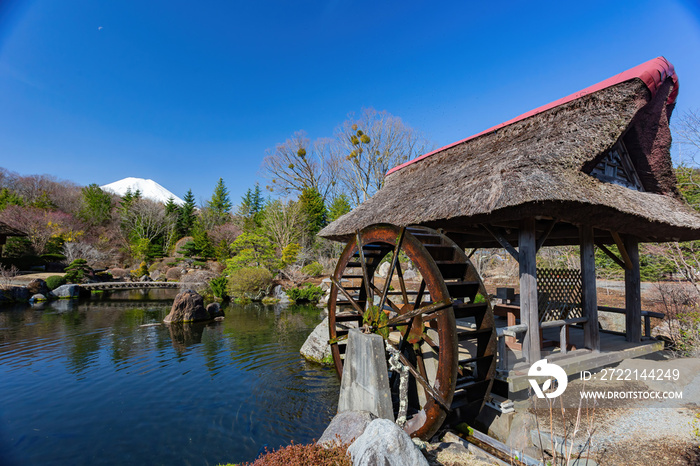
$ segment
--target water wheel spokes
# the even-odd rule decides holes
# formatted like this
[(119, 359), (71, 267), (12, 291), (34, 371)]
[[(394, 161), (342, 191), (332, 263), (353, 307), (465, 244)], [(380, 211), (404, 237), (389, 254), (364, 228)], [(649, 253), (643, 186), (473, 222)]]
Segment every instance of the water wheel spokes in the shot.
[[(341, 376), (349, 329), (359, 328), (381, 334), (409, 372), (407, 421), (404, 428), (410, 435), (428, 439), (440, 428), (448, 414), (461, 420), (471, 421), (480, 410), (490, 389), (495, 371), (495, 332), (492, 310), (486, 298), (486, 292), (476, 270), (462, 250), (446, 236), (434, 230), (422, 227), (401, 228), (381, 223), (358, 231), (345, 247), (333, 275), (329, 306), (329, 328), (332, 353), (336, 369)], [(389, 379), (396, 414), (399, 406), (399, 381), (394, 371)]]

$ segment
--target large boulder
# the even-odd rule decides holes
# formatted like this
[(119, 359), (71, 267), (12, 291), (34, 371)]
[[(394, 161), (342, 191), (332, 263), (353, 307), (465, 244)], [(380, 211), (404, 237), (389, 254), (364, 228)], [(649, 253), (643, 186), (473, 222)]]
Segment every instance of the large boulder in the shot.
[(390, 266), (391, 266), (389, 262), (388, 261), (381, 264), (377, 272), (376, 273), (379, 277), (386, 278), (389, 272)]
[(181, 323), (205, 321), (211, 319), (209, 312), (205, 309), (202, 296), (192, 290), (187, 289), (180, 292), (175, 299), (170, 312), (164, 319), (164, 323)]
[(376, 465), (395, 466), (411, 465), (416, 466), (428, 466), (428, 462), (406, 432), (391, 421), (379, 418), (372, 421), (366, 428), (364, 432), (347, 450), (352, 458), (353, 466), (372, 466)]
[(41, 279), (32, 279), (26, 286), (27, 289), (30, 295), (34, 295), (38, 294), (47, 295), (49, 291), (48, 287), (45, 281)]
[(63, 299), (78, 299), (80, 296), (80, 286), (73, 284), (67, 284), (58, 287), (51, 292), (56, 298)]
[(346, 411), (336, 415), (326, 429), (316, 444), (331, 447), (339, 444), (348, 445), (361, 436), (367, 427), (376, 417), (371, 413), (367, 411)]
[(288, 304), (291, 302), (288, 296), (281, 285), (276, 285), (273, 289), (273, 291), (271, 297), (279, 300), (279, 304)]
[(328, 343), (330, 337), (329, 334), (329, 327), (328, 318), (326, 317), (313, 331), (308, 337), (300, 350), (301, 355), (305, 358), (312, 361), (323, 364), (332, 364), (330, 346)]

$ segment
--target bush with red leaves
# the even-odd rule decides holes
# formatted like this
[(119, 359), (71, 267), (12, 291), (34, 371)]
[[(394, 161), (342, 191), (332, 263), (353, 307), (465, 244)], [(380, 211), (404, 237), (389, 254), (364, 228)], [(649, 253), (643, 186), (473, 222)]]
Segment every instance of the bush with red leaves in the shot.
[(244, 463), (240, 466), (351, 466), (352, 462), (350, 457), (347, 453), (348, 445), (343, 445), (326, 448), (313, 444), (305, 445), (304, 444), (292, 444), (271, 452), (266, 451), (252, 463)]

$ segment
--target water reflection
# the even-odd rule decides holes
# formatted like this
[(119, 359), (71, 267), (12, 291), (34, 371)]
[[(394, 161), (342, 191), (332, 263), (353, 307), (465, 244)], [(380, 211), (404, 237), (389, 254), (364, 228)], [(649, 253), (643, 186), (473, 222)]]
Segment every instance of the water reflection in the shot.
[(28, 464), (67, 462), (74, 464), (113, 463), (115, 457), (134, 464), (212, 464), (252, 460), (262, 445), (273, 447), (293, 441), (300, 442), (318, 438), (335, 411), (338, 383), (334, 372), (305, 362), (297, 353), (306, 336), (321, 319), (317, 308), (268, 306), (254, 304), (225, 306), (226, 320), (207, 324), (160, 325), (172, 301), (125, 301), (104, 298), (83, 303), (64, 301), (47, 304), (43, 310), (28, 307), (0, 308), (0, 421), (0, 451), (6, 452), (0, 464)]

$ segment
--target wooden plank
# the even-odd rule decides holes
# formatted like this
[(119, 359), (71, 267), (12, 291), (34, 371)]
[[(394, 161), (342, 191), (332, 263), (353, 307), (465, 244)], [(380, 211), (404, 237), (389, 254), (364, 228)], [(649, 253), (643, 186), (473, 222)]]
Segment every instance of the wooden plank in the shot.
[[(485, 224), (480, 225), (490, 234), (494, 237), (497, 241), (515, 260), (519, 262), (519, 252), (509, 243), (507, 239), (496, 230), (491, 228)], [(533, 239), (534, 237), (534, 226), (533, 228)], [(534, 238), (533, 241), (534, 244)]]
[(528, 363), (533, 363), (541, 359), (539, 322), (538, 315), (537, 283), (536, 278), (536, 251), (535, 228), (535, 219), (531, 217), (522, 220), (519, 232), (519, 265), (520, 287), (520, 311), (521, 323), (525, 323), (528, 327), (523, 343), (523, 352)]
[(557, 223), (557, 219), (551, 221), (547, 228), (542, 235), (537, 241), (536, 247), (536, 251), (539, 251), (551, 233)]
[(632, 265), (631, 269), (625, 269), (625, 296), (626, 318), (626, 337), (627, 341), (637, 343), (641, 341), (641, 318), (642, 314), (641, 307), (641, 285), (639, 255), (639, 242), (634, 238), (626, 236), (624, 240), (624, 245), (628, 256)]
[(582, 287), (582, 307), (583, 315), (588, 317), (588, 321), (583, 325), (584, 329), (584, 346), (595, 352), (600, 352), (600, 346), (599, 321), (598, 315), (595, 265), (594, 234), (593, 227), (589, 225), (584, 225), (580, 227), (580, 255)]
[(618, 265), (625, 270), (627, 267), (624, 261), (621, 259), (609, 249), (601, 242), (596, 243), (596, 245), (609, 257)]
[[(626, 243), (621, 239), (620, 235), (616, 232), (610, 232), (617, 245), (623, 260), (625, 264), (624, 269), (628, 270), (632, 269), (634, 261), (629, 252)], [(638, 261), (638, 254), (637, 256), (637, 263)]]

